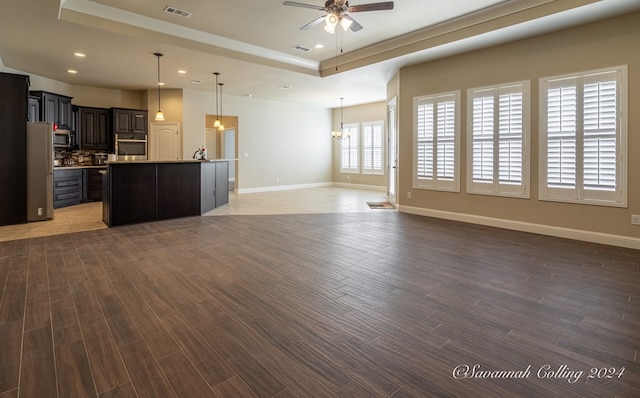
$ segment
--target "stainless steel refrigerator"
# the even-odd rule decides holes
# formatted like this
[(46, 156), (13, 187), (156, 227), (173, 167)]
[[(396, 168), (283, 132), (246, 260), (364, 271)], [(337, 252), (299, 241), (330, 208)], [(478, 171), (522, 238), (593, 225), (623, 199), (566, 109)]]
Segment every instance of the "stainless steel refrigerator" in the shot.
[(53, 140), (53, 123), (45, 122), (36, 122), (32, 123), (27, 123), (27, 221), (36, 221), (52, 219), (54, 211), (53, 206), (53, 159), (54, 155)]

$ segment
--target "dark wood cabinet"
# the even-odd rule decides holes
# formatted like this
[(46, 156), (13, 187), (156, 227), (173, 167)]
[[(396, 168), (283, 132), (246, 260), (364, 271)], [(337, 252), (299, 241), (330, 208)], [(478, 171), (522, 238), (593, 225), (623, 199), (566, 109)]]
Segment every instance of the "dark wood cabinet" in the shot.
[(36, 122), (40, 121), (40, 105), (39, 101), (37, 97), (29, 96), (28, 105), (28, 121), (31, 122)]
[(109, 226), (152, 221), (157, 219), (156, 180), (156, 163), (132, 163), (125, 166), (121, 165), (116, 166), (108, 165), (108, 173), (105, 177), (107, 184), (106, 190), (103, 194), (103, 221)]
[(2, 169), (0, 173), (0, 225), (27, 223), (27, 131), (29, 77), (24, 75), (0, 73), (0, 165)]
[(87, 168), (83, 169), (83, 189), (82, 202), (93, 202), (102, 200), (102, 178), (103, 174), (100, 172), (106, 170), (106, 166), (105, 168)]
[(83, 169), (56, 169), (54, 172), (54, 176), (53, 180), (54, 184), (54, 208), (59, 208), (82, 203), (83, 197), (83, 192), (84, 178)]
[(87, 107), (78, 107), (78, 127), (76, 132), (80, 149), (93, 150), (100, 150), (112, 152), (113, 143), (110, 125), (110, 113), (108, 109)]
[(148, 110), (141, 110), (117, 108), (112, 108), (112, 114), (113, 132), (116, 134), (139, 133), (147, 133), (148, 129)]
[(157, 166), (157, 190), (158, 212), (157, 219), (160, 220), (191, 216), (200, 214), (200, 198), (192, 193), (200, 191), (200, 179), (193, 177), (199, 175), (201, 165), (197, 163), (159, 163)]
[(31, 91), (30, 95), (39, 99), (39, 107), (40, 121), (56, 123), (58, 127), (72, 129), (72, 112), (71, 97), (64, 96), (43, 91)]

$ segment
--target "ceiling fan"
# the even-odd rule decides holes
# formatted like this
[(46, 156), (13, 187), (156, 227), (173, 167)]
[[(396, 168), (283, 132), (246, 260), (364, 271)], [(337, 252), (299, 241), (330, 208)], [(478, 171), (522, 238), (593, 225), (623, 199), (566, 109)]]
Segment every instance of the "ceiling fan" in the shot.
[(370, 11), (391, 10), (394, 8), (394, 2), (390, 1), (366, 4), (356, 5), (351, 6), (348, 0), (327, 0), (323, 6), (319, 6), (291, 1), (284, 1), (283, 5), (300, 7), (313, 9), (326, 12), (326, 14), (313, 20), (300, 28), (302, 30), (307, 30), (318, 24), (324, 20), (326, 21), (325, 30), (330, 33), (334, 33), (336, 27), (338, 23), (345, 31), (351, 29), (354, 33), (364, 28), (347, 13)]

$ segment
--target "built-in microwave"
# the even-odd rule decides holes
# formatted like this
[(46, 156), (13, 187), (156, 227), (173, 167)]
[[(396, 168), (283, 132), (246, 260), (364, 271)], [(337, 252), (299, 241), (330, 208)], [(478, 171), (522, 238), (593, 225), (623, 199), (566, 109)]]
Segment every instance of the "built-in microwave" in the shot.
[(54, 148), (70, 148), (73, 143), (73, 133), (69, 130), (59, 129), (55, 129), (53, 136), (53, 140)]

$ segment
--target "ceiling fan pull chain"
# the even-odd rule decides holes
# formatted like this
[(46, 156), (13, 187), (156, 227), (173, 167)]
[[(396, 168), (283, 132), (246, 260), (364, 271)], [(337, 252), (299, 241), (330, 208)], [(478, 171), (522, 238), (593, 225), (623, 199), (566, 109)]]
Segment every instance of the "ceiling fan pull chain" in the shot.
[[(338, 71), (338, 35), (336, 35), (335, 40), (335, 70)], [(338, 33), (339, 35), (339, 32)]]

